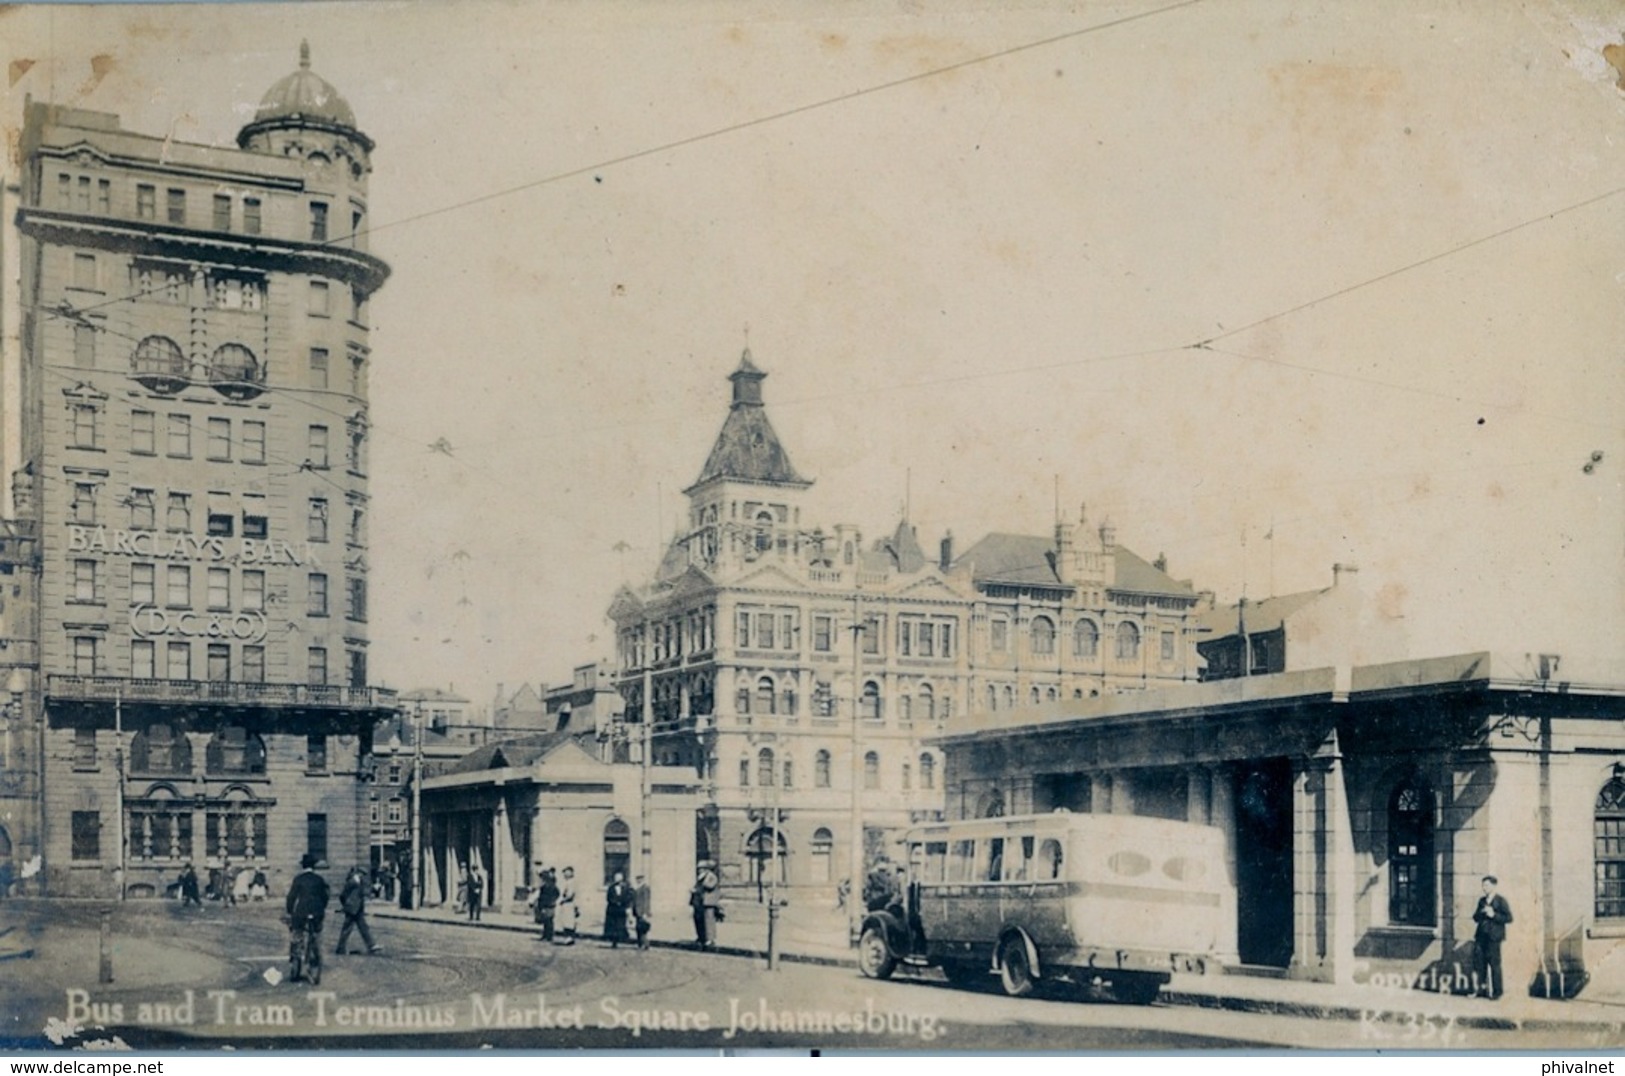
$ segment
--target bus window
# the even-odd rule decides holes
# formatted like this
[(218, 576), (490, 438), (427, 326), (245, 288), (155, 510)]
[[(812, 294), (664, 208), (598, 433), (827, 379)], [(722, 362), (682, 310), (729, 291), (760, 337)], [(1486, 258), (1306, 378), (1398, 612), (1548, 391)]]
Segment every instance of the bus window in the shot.
[(974, 877), (973, 871), (975, 842), (971, 840), (958, 840), (953, 843), (952, 856), (949, 865), (949, 880), (956, 882), (971, 881)]
[(926, 842), (923, 847), (924, 853), (923, 867), (918, 877), (920, 881), (928, 883), (938, 883), (944, 881), (948, 847), (945, 841)]
[(1019, 846), (1013, 844), (1010, 850), (1010, 856), (1006, 866), (1006, 879), (1013, 881), (1026, 881), (1031, 871), (1029, 865), (1032, 859), (1035, 838), (1031, 836), (1024, 836), (1019, 839)]
[(981, 852), (976, 873), (976, 879), (986, 881), (999, 881), (1002, 877), (1005, 839), (996, 837), (984, 840), (980, 846)]
[(1039, 848), (1037, 868), (1035, 877), (1040, 880), (1052, 880), (1061, 878), (1062, 850), (1060, 842), (1054, 839), (1046, 839)]

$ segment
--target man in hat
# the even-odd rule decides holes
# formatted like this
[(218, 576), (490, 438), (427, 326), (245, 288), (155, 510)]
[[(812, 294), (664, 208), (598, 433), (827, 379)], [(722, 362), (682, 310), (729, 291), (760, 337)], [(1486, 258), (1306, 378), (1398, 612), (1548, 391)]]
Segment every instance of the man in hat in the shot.
[(319, 937), (330, 897), (330, 890), (327, 882), (314, 870), (319, 860), (313, 854), (307, 853), (301, 858), (301, 870), (291, 881), (286, 899), (286, 910), (290, 932), (290, 962), (296, 958), (306, 932), (318, 936), (316, 949), (319, 953)]
[(336, 955), (348, 955), (348, 943), (352, 930), (358, 931), (369, 955), (380, 952), (374, 941), (365, 918), (365, 906), (368, 884), (367, 872), (359, 864), (349, 872), (340, 896), (341, 908), (344, 914), (344, 920), (336, 946)]
[(717, 892), (719, 881), (714, 869), (714, 861), (704, 860), (698, 864), (695, 883), (691, 891), (690, 899), (696, 936), (697, 947), (703, 949), (714, 949), (716, 942), (716, 925), (719, 917), (720, 901)]

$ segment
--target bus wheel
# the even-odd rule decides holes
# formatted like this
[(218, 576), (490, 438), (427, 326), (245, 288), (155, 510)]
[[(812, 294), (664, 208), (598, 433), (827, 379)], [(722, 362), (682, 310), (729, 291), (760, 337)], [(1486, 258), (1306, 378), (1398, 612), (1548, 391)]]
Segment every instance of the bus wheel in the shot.
[(890, 978), (896, 966), (896, 962), (883, 931), (878, 925), (865, 928), (860, 938), (858, 949), (858, 959), (860, 970), (865, 977), (882, 980)]
[(1008, 996), (1023, 997), (1032, 994), (1036, 984), (1023, 938), (1013, 935), (1001, 945), (999, 961), (1002, 987)]

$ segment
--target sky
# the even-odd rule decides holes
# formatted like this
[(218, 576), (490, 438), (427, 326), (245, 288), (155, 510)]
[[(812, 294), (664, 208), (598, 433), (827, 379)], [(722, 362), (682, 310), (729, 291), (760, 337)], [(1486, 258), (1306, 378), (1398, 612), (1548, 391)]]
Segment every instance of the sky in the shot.
[(803, 521), (889, 534), (906, 508), (927, 551), (950, 529), (960, 550), (990, 531), (1049, 534), (1056, 510), (1114, 521), (1122, 543), (1225, 600), (1329, 586), (1333, 562), (1355, 563), (1368, 597), (1405, 625), (1415, 657), (1479, 650), (1615, 656), (1625, 630), (1625, 89), (1625, 10), (1594, 2), (954, 2), (484, 2), (6, 8), (0, 18), (10, 79), (2, 120), (13, 147), (25, 96), (120, 113), (126, 128), (228, 146), (269, 85), (296, 67), (301, 37), (375, 142), (371, 247), (394, 271), (372, 306), (372, 677), (394, 687), (449, 686), (485, 704), (501, 685), (566, 681), (572, 666), (614, 653), (605, 611), (619, 585), (649, 578), (725, 415), (730, 374), (748, 342), (780, 437), (811, 487)]

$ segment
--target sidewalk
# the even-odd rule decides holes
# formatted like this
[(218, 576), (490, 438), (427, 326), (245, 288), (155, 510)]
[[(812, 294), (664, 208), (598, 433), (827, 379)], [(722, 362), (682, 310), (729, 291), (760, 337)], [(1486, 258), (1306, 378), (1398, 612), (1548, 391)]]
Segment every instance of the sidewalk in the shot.
[[(1625, 1044), (1625, 997), (1589, 996), (1567, 1002), (1509, 995), (1498, 1001), (1417, 990), (1405, 990), (1366, 985), (1335, 985), (1282, 978), (1222, 973), (1205, 975), (1176, 974), (1160, 996), (1161, 1003), (1326, 1020), (1359, 1021), (1374, 1040), (1397, 1048), (1438, 1046), (1447, 1029), (1552, 1031), (1607, 1036), (1606, 1044)], [(839, 910), (786, 908), (781, 912), (779, 946), (782, 961), (857, 968), (855, 954), (845, 943), (848, 927)], [(727, 902), (716, 954), (757, 959), (766, 958), (766, 908), (753, 902)], [(485, 913), (480, 924), (437, 908), (408, 911), (376, 906), (368, 911), (374, 918), (412, 920), (444, 925), (448, 929), (476, 929), (538, 933), (528, 916), (509, 913)], [(693, 932), (689, 916), (656, 915), (650, 944), (663, 948), (691, 948)], [(601, 919), (588, 912), (582, 916), (582, 939), (600, 939)]]

